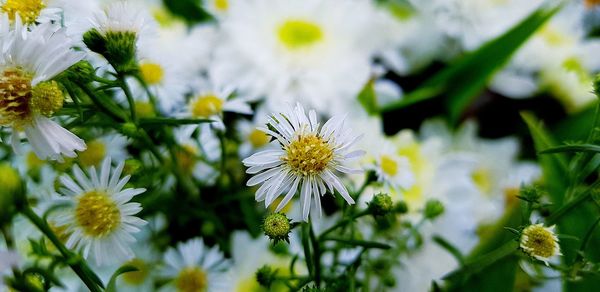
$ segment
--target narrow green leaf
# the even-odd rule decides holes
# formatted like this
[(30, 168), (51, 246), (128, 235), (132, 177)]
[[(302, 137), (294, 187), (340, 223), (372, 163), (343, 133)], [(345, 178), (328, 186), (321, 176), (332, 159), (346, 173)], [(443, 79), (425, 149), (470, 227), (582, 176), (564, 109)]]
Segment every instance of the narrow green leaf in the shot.
[(153, 126), (157, 125), (162, 126), (173, 126), (193, 124), (208, 123), (215, 121), (208, 119), (186, 119), (164, 118), (147, 118), (145, 119), (140, 119), (139, 122), (141, 126)]
[(563, 153), (561, 152), (583, 152), (600, 153), (600, 146), (591, 144), (574, 144), (570, 145), (565, 145), (554, 147), (540, 151), (539, 153), (542, 154)]
[(390, 249), (391, 247), (390, 245), (377, 242), (370, 241), (356, 240), (347, 239), (339, 238), (324, 238), (324, 240), (333, 241), (353, 246), (358, 247), (358, 246), (366, 248), (386, 249)]
[(383, 107), (380, 111), (385, 112), (405, 107), (411, 104), (439, 96), (444, 94), (451, 119), (455, 122), (478, 93), (483, 90), (496, 71), (500, 69), (530, 36), (559, 10), (561, 6), (550, 7), (543, 6), (531, 14), (520, 23), (505, 33), (485, 44), (477, 50), (465, 56), (424, 82), (418, 89), (406, 95), (404, 99)]
[(128, 265), (124, 265), (115, 271), (113, 275), (112, 275), (108, 284), (106, 288), (105, 292), (114, 292), (118, 291), (116, 285), (117, 277), (125, 273), (139, 271), (136, 267)]
[[(543, 171), (544, 179), (548, 187), (553, 203), (559, 206), (563, 203), (564, 194), (568, 186), (568, 176), (569, 178), (568, 163), (566, 157), (560, 153), (555, 153), (550, 155), (544, 155), (540, 157), (540, 163)], [(548, 149), (553, 148), (556, 144), (553, 139), (538, 120), (532, 115), (528, 113), (521, 113), (522, 118), (526, 123), (529, 129), (533, 139), (535, 148), (538, 152)]]

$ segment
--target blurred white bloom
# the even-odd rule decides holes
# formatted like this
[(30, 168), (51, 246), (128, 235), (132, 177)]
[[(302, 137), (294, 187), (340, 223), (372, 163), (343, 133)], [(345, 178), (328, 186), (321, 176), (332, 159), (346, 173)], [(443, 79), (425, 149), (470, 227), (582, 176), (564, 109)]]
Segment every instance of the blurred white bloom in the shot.
[(368, 169), (374, 170), (380, 183), (382, 183), (385, 188), (394, 190), (396, 193), (413, 185), (415, 179), (414, 175), (411, 171), (411, 166), (410, 161), (407, 157), (399, 155), (399, 148), (392, 142), (385, 138), (383, 138), (373, 144), (379, 147), (373, 149), (370, 154), (373, 158), (373, 164), (368, 166)]
[(596, 99), (593, 93), (593, 75), (600, 70), (600, 63), (597, 57), (597, 52), (600, 48), (600, 41), (591, 38), (587, 38), (583, 20), (585, 9), (582, 3), (574, 2), (568, 5), (534, 34), (516, 54), (506, 68), (497, 75), (491, 85), (492, 89), (507, 96), (515, 98), (526, 98), (540, 91), (547, 91), (559, 99), (569, 111), (578, 111)]
[(227, 276), (226, 270), (229, 266), (229, 262), (224, 257), (222, 253), (216, 246), (211, 248), (207, 247), (200, 238), (196, 238), (183, 243), (179, 243), (176, 248), (169, 248), (165, 254), (164, 259), (166, 266), (163, 273), (165, 277), (171, 280), (163, 289), (163, 291), (176, 291), (180, 292), (195, 291), (232, 291), (227, 290), (231, 283)]
[(105, 158), (110, 158), (114, 161), (124, 161), (128, 156), (126, 148), (128, 143), (126, 137), (119, 134), (107, 134), (105, 135), (97, 136), (97, 138), (90, 140), (87, 144), (87, 149), (79, 154), (77, 160), (83, 168), (92, 166), (99, 167)]
[(372, 24), (375, 15), (371, 1), (359, 0), (354, 1), (300, 0), (279, 0), (275, 1), (255, 0), (253, 1), (233, 1), (226, 16), (221, 18), (224, 40), (216, 51), (213, 67), (216, 79), (227, 84), (231, 84), (253, 96), (266, 96), (268, 104), (275, 109), (289, 102), (298, 101), (306, 103), (320, 112), (339, 113), (339, 106), (354, 102), (354, 98), (369, 77), (370, 71), (370, 59), (374, 53), (376, 44), (364, 40), (377, 33)]
[(277, 207), (277, 211), (282, 210), (299, 189), (304, 221), (308, 221), (311, 203), (312, 199), (321, 216), (321, 196), (328, 192), (338, 191), (348, 204), (355, 204), (340, 178), (333, 172), (338, 171), (344, 173), (356, 173), (361, 171), (345, 167), (346, 160), (362, 156), (365, 151), (358, 150), (350, 152), (350, 149), (359, 137), (350, 129), (345, 127), (344, 123), (345, 117), (337, 116), (330, 119), (322, 126), (318, 123), (316, 112), (312, 109), (307, 116), (303, 107), (298, 103), (295, 108), (291, 109), (284, 113), (273, 114), (270, 118), (267, 126), (259, 129), (276, 139), (268, 150), (261, 151), (242, 161), (248, 168), (247, 173), (256, 175), (247, 181), (247, 186), (262, 185), (256, 192), (256, 201), (264, 201), (267, 208), (287, 189), (287, 194)]
[(267, 115), (260, 112), (257, 112), (254, 116), (254, 121), (240, 120), (236, 125), (236, 131), (241, 143), (239, 147), (239, 156), (243, 159), (248, 157), (258, 151), (262, 150), (268, 146), (271, 138), (265, 133), (256, 127), (267, 124)]
[(88, 178), (76, 164), (73, 168), (74, 181), (69, 175), (61, 176), (60, 180), (64, 187), (60, 192), (65, 196), (56, 202), (72, 202), (73, 204), (69, 211), (57, 215), (55, 219), (58, 226), (65, 226), (68, 239), (66, 243), (67, 247), (81, 249), (85, 258), (89, 257), (91, 253), (98, 265), (103, 265), (126, 259), (130, 259), (133, 255), (130, 245), (136, 239), (131, 235), (140, 231), (140, 227), (147, 223), (134, 215), (142, 210), (141, 204), (129, 201), (135, 196), (143, 193), (145, 189), (123, 188), (131, 176), (120, 178), (124, 165), (122, 161), (116, 168), (111, 170), (111, 160), (108, 158), (103, 161), (99, 174), (94, 166), (89, 168), (89, 176)]
[(91, 21), (93, 27), (103, 34), (119, 32), (132, 32), (137, 34), (135, 35), (144, 35), (149, 29), (155, 29), (151, 17), (145, 9), (140, 5), (135, 5), (130, 2), (119, 0), (120, 1), (115, 1), (105, 6), (102, 12), (96, 14), (94, 18)]
[[(204, 124), (199, 126), (186, 126), (175, 129), (175, 137), (176, 141), (181, 148), (176, 153), (180, 169), (185, 173), (191, 175), (198, 180), (204, 183), (211, 185), (214, 183), (220, 172), (211, 165), (221, 158), (221, 151), (220, 142), (209, 125)], [(199, 129), (200, 138), (198, 139), (193, 136), (196, 129)]]
[[(51, 24), (43, 24), (35, 27), (30, 30), (22, 25), (18, 17), (13, 29), (6, 33), (0, 33), (0, 125), (11, 127), (13, 131), (12, 142), (15, 152), (19, 152), (20, 144), (20, 136), (23, 131), (32, 146), (33, 150), (40, 159), (60, 160), (62, 155), (69, 157), (76, 157), (75, 151), (83, 151), (86, 147), (84, 141), (48, 118), (62, 107), (64, 98), (63, 92), (56, 82), (49, 80), (62, 72), (78, 61), (83, 58), (83, 54), (70, 49), (72, 42), (65, 34), (65, 29), (56, 30)], [(7, 16), (0, 16), (5, 22)]]
[(11, 268), (16, 266), (18, 265), (20, 261), (20, 257), (16, 252), (12, 251), (0, 251), (0, 291), (3, 291), (5, 289), (3, 281), (3, 279), (6, 274)]

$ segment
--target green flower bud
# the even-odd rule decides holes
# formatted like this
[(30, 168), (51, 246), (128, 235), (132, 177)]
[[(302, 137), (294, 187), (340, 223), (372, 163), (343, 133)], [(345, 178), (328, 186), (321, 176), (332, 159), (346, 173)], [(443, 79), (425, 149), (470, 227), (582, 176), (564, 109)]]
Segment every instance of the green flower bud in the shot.
[(383, 216), (393, 211), (394, 207), (394, 205), (390, 196), (386, 194), (382, 193), (380, 193), (375, 195), (369, 204), (369, 209), (374, 216)]
[(427, 201), (424, 210), (424, 215), (426, 218), (431, 220), (437, 217), (442, 214), (445, 210), (444, 206), (443, 205), (440, 201), (435, 199), (430, 199), (432, 200)]
[(18, 172), (7, 163), (1, 163), (0, 166), (0, 225), (4, 224), (11, 219), (15, 212), (15, 205), (16, 201), (21, 194), (22, 190), (22, 182)]
[(83, 83), (88, 83), (92, 81), (92, 78), (95, 74), (95, 69), (88, 61), (82, 60), (72, 66), (59, 76), (59, 78), (65, 77), (71, 80)]
[(277, 273), (277, 270), (272, 269), (269, 265), (264, 265), (258, 270), (257, 271), (255, 275), (257, 281), (262, 287), (269, 288), (275, 280), (275, 277)]
[(83, 34), (83, 41), (86, 46), (92, 51), (102, 55), (104, 55), (106, 51), (106, 41), (104, 37), (97, 29), (93, 28)]
[(285, 241), (289, 243), (289, 234), (293, 227), (291, 221), (285, 214), (281, 213), (274, 213), (267, 216), (264, 221), (262, 227), (265, 234), (272, 240), (276, 242), (281, 241)]
[(126, 123), (121, 126), (121, 132), (128, 137), (135, 138), (139, 135), (137, 126), (133, 123)]
[(127, 159), (124, 166), (123, 173), (129, 175), (133, 175), (137, 173), (138, 173), (138, 171), (142, 169), (143, 165), (139, 160), (135, 159)]
[(104, 56), (109, 63), (114, 66), (117, 71), (121, 72), (136, 69), (135, 62), (136, 51), (137, 33), (130, 31), (109, 31), (103, 34), (96, 29), (92, 29), (83, 34), (83, 41), (90, 50)]
[(401, 201), (397, 203), (394, 208), (396, 213), (404, 214), (408, 212), (408, 206), (405, 201)]

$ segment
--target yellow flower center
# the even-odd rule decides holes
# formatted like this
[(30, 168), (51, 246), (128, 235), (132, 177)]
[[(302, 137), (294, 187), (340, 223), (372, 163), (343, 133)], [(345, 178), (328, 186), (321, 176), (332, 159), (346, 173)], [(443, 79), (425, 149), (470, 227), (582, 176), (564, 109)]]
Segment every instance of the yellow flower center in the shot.
[(151, 118), (156, 116), (156, 114), (154, 110), (152, 105), (148, 102), (135, 101), (135, 110), (138, 116), (144, 118)]
[(144, 81), (150, 85), (154, 85), (158, 84), (162, 82), (164, 77), (164, 71), (162, 67), (158, 64), (154, 63), (142, 63), (144, 64), (140, 64), (140, 72)]
[(31, 151), (27, 153), (26, 158), (26, 162), (28, 169), (33, 170), (41, 168), (44, 165), (45, 161), (38, 158), (36, 154), (33, 152)]
[(551, 46), (561, 46), (569, 44), (574, 42), (573, 37), (565, 34), (557, 29), (548, 24), (540, 29), (539, 33), (544, 40)]
[(229, 7), (229, 3), (228, 0), (214, 0), (214, 6), (217, 10), (222, 12), (227, 11)]
[(17, 14), (19, 15), (24, 24), (33, 24), (40, 14), (42, 9), (46, 8), (46, 4), (41, 0), (7, 0), (0, 8), (2, 12), (6, 13), (11, 21), (15, 20)]
[(268, 292), (269, 290), (262, 286), (258, 283), (255, 276), (254, 275), (252, 276), (242, 280), (238, 283), (236, 291), (239, 292)]
[(480, 168), (476, 170), (471, 174), (473, 181), (479, 190), (480, 191), (484, 194), (488, 194), (491, 192), (492, 188), (492, 181), (491, 175), (489, 170), (485, 168)]
[(311, 47), (319, 42), (323, 39), (323, 32), (318, 24), (309, 21), (301, 20), (288, 20), (279, 26), (278, 33), (279, 39), (283, 45), (289, 49), (294, 50)]
[(520, 244), (523, 249), (529, 254), (534, 257), (549, 258), (557, 254), (558, 254), (556, 238), (554, 233), (540, 225), (531, 225), (523, 230), (522, 236)]
[(422, 206), (425, 202), (425, 191), (424, 186), (428, 185), (431, 173), (431, 166), (429, 162), (422, 152), (419, 143), (415, 142), (411, 142), (401, 147), (398, 151), (398, 155), (408, 158), (411, 172), (415, 174), (416, 180), (412, 186), (402, 192), (404, 198), (412, 209), (416, 209)]
[(266, 145), (269, 141), (269, 136), (261, 130), (255, 129), (248, 135), (248, 138), (251, 144), (254, 148), (258, 148), (263, 146)]
[(207, 290), (208, 282), (207, 276), (205, 272), (199, 268), (185, 268), (180, 272), (175, 281), (177, 291), (184, 292), (202, 292)]
[(305, 176), (318, 174), (325, 170), (329, 163), (333, 158), (334, 152), (330, 145), (320, 137), (313, 135), (308, 136), (300, 136), (286, 147), (286, 156), (282, 158), (293, 171)]
[(40, 83), (34, 87), (31, 86), (32, 76), (19, 68), (9, 68), (0, 73), (0, 125), (9, 125), (20, 130), (25, 125), (31, 122), (32, 113), (37, 113), (48, 116), (62, 108), (64, 99), (63, 94), (57, 83), (53, 81)]
[(129, 272), (123, 274), (123, 280), (128, 284), (134, 286), (138, 286), (142, 284), (147, 278), (149, 274), (150, 268), (148, 264), (140, 258), (135, 258), (126, 263), (126, 265), (132, 266), (138, 269), (137, 271)]
[(387, 155), (383, 155), (381, 158), (380, 165), (381, 163), (381, 168), (385, 174), (392, 176), (396, 175), (398, 171), (398, 166), (397, 162)]
[(217, 114), (221, 113), (223, 107), (224, 101), (217, 96), (213, 94), (209, 94), (200, 96), (191, 102), (190, 106), (191, 110), (193, 116), (198, 117), (207, 118)]
[(79, 153), (79, 161), (81, 165), (86, 167), (93, 166), (98, 166), (102, 161), (106, 155), (106, 145), (102, 141), (98, 140), (93, 140), (87, 144), (87, 149), (84, 151)]
[(119, 227), (121, 223), (121, 214), (116, 202), (105, 193), (98, 191), (91, 191), (79, 197), (75, 211), (75, 217), (78, 224), (86, 235), (99, 238), (108, 235)]

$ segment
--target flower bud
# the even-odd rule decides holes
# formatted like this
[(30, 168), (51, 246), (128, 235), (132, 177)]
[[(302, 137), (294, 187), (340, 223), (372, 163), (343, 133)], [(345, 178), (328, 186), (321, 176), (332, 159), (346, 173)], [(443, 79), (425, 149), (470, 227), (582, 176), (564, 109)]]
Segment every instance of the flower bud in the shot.
[(17, 199), (18, 199), (22, 192), (22, 184), (21, 179), (17, 171), (8, 164), (6, 163), (0, 163), (0, 225), (10, 220), (15, 212), (15, 203)]
[(258, 270), (257, 271), (255, 275), (257, 281), (261, 286), (266, 288), (270, 288), (275, 279), (275, 276), (277, 272), (277, 270), (273, 270), (270, 266), (266, 265), (264, 265)]
[(393, 211), (394, 207), (394, 205), (390, 196), (386, 194), (382, 193), (379, 193), (374, 196), (372, 200), (369, 204), (369, 209), (374, 216), (383, 216)]
[(427, 201), (424, 210), (424, 215), (426, 218), (431, 220), (434, 219), (440, 215), (445, 211), (445, 209), (443, 205), (440, 201), (435, 199), (430, 199), (432, 200)]
[(123, 124), (121, 127), (121, 132), (126, 136), (131, 138), (135, 138), (139, 135), (137, 126), (133, 123), (128, 122), (128, 123)]
[(281, 241), (285, 241), (289, 243), (289, 234), (292, 228), (291, 219), (287, 218), (285, 214), (281, 213), (273, 213), (266, 217), (263, 223), (262, 228), (265, 234), (272, 240), (276, 242)]
[(109, 31), (103, 34), (96, 29), (92, 29), (84, 33), (83, 37), (83, 41), (90, 50), (104, 56), (109, 63), (114, 66), (117, 71), (121, 72), (134, 69), (135, 65), (136, 48), (137, 36), (135, 32), (127, 31)]

